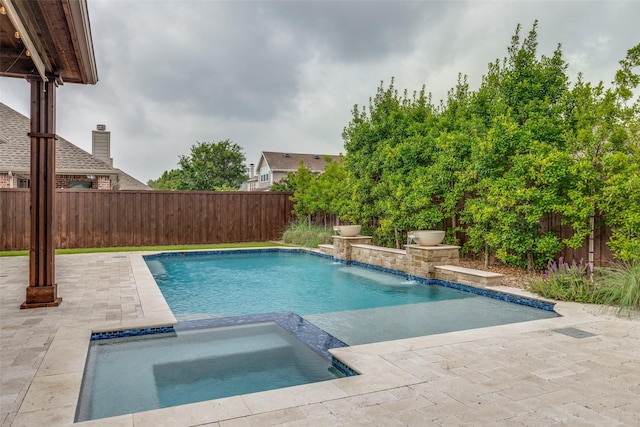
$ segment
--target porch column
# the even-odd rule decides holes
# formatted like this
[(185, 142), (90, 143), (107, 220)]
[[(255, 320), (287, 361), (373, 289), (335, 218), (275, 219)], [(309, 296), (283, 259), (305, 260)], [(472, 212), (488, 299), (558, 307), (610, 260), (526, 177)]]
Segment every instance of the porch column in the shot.
[(29, 134), (31, 143), (30, 196), (30, 234), (29, 285), (26, 289), (26, 300), (21, 304), (20, 309), (58, 306), (63, 298), (57, 297), (57, 286), (55, 282), (55, 250), (53, 230), (54, 226), (53, 219), (55, 188), (55, 136), (56, 86), (55, 79), (45, 82), (38, 78), (34, 77), (29, 80), (31, 87), (31, 125)]

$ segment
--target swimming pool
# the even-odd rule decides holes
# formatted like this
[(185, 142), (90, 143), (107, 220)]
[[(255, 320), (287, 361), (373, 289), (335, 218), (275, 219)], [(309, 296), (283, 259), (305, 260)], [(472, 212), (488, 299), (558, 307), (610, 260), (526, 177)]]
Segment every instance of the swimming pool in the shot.
[[(554, 317), (553, 304), (515, 297), (453, 283), (409, 277), (401, 273), (335, 262), (331, 259), (296, 250), (264, 250), (255, 250), (160, 254), (144, 258), (164, 296), (179, 322), (174, 328), (159, 328), (160, 335), (144, 338), (106, 339), (90, 346), (75, 421), (87, 420), (331, 379), (357, 373), (332, 357), (327, 350), (332, 348)], [(118, 333), (95, 334), (95, 339), (110, 338)], [(521, 305), (503, 300), (520, 299)]]
[(306, 252), (282, 249), (222, 252), (170, 253), (144, 257), (161, 291), (178, 320), (245, 315), (289, 311), (297, 314), (349, 345), (361, 344), (533, 320), (557, 316), (550, 303), (537, 305), (545, 310), (501, 300), (507, 297), (496, 293), (431, 279), (411, 278), (404, 274), (342, 263)]

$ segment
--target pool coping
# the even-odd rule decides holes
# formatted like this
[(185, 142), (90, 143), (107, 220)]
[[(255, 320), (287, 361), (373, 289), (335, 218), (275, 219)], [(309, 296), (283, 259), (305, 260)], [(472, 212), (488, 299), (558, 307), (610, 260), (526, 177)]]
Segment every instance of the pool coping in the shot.
[[(334, 357), (357, 371), (361, 375), (328, 381), (214, 400), (79, 423), (77, 425), (117, 425), (128, 426), (148, 424), (194, 425), (215, 422), (314, 403), (419, 383), (423, 380), (398, 367), (385, 358), (387, 354), (435, 347), (446, 344), (468, 342), (500, 335), (506, 332), (520, 332), (562, 328), (593, 321), (594, 316), (586, 311), (584, 305), (571, 303), (556, 303), (555, 310), (561, 317), (434, 335), (354, 346), (330, 350)], [(126, 319), (118, 321), (64, 325), (59, 327), (18, 411), (14, 425), (29, 424), (31, 419), (50, 425), (67, 425), (74, 418), (84, 366), (83, 362), (86, 358), (91, 334), (97, 332), (173, 325), (177, 323), (144, 261), (143, 256), (155, 253), (127, 253), (145, 319)], [(503, 291), (529, 298), (525, 291), (499, 287)]]

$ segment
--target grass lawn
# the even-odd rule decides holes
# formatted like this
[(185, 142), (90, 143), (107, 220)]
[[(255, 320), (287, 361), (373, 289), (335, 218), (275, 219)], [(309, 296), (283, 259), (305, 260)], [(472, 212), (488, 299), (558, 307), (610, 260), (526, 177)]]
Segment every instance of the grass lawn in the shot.
[[(189, 250), (212, 249), (247, 248), (283, 246), (290, 246), (279, 243), (271, 242), (246, 242), (242, 243), (212, 244), (192, 245), (158, 246), (115, 247), (97, 248), (56, 249), (56, 255), (67, 254), (95, 253), (102, 252), (122, 252), (145, 251), (166, 251)], [(24, 256), (29, 255), (29, 250), (21, 250), (19, 251), (0, 251), (0, 257), (11, 256)]]

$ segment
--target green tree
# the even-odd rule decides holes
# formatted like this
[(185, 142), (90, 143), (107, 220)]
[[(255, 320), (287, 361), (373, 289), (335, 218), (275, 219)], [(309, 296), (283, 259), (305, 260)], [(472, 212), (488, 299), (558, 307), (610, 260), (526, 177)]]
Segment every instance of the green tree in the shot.
[(295, 189), (294, 194), (291, 198), (294, 203), (294, 214), (299, 218), (306, 217), (309, 223), (311, 222), (311, 218), (317, 211), (316, 198), (312, 189), (313, 185), (317, 178), (317, 174), (311, 173), (308, 168), (304, 166), (304, 162), (301, 161), (300, 165), (295, 174), (291, 176), (291, 183)]
[(246, 178), (245, 163), (246, 159), (241, 147), (229, 140), (225, 140), (214, 143), (208, 142), (198, 143), (192, 146), (190, 155), (180, 156), (179, 163), (182, 173), (183, 189), (190, 190), (221, 190), (229, 188), (238, 189)]
[(640, 93), (633, 101), (633, 95), (640, 85), (640, 76), (637, 72), (640, 66), (640, 43), (629, 50), (626, 57), (620, 63), (621, 67), (613, 80), (616, 103), (619, 111), (618, 125), (611, 133), (610, 142), (620, 148), (614, 153), (604, 156), (603, 161), (604, 181), (603, 190), (598, 201), (605, 213), (605, 221), (611, 228), (610, 246), (614, 254), (622, 260), (640, 262)]
[[(594, 235), (596, 224), (595, 218), (600, 215), (604, 216), (606, 224), (611, 227), (610, 247), (617, 257), (625, 260), (640, 259), (638, 240), (640, 236), (640, 217), (638, 181), (638, 137), (640, 130), (638, 124), (639, 101), (631, 102), (633, 92), (638, 86), (640, 79), (633, 69), (639, 65), (640, 44), (628, 51), (627, 57), (620, 62), (621, 68), (616, 74), (612, 88), (605, 89), (602, 82), (594, 86), (579, 79), (570, 92), (566, 116), (571, 129), (567, 134), (568, 148), (573, 161), (570, 170), (573, 185), (568, 194), (569, 200), (562, 213), (564, 222), (572, 226), (575, 234), (564, 242), (571, 247), (581, 247), (588, 235)], [(589, 262), (594, 260), (591, 252)]]
[(540, 233), (540, 222), (544, 215), (559, 211), (566, 202), (567, 170), (570, 160), (564, 150), (565, 125), (562, 116), (564, 96), (567, 90), (566, 66), (559, 45), (552, 57), (537, 58), (537, 21), (527, 37), (521, 41), (518, 24), (505, 60), (490, 65), (488, 76), (484, 78), (473, 108), (480, 116), (477, 120), (478, 143), (472, 153), (472, 164), (477, 180), (474, 186), (475, 197), (468, 199), (464, 218), (469, 229), (470, 247), (480, 248), (483, 244), (486, 251), (494, 251), (498, 258), (510, 264), (532, 268), (542, 265), (562, 247), (559, 239), (554, 233)]
[(177, 190), (181, 189), (182, 185), (182, 171), (179, 169), (175, 169), (163, 172), (162, 176), (156, 180), (149, 180), (148, 185), (155, 190)]
[(282, 178), (277, 182), (271, 185), (268, 191), (277, 192), (294, 192), (295, 190), (294, 184), (295, 176), (295, 172), (287, 172), (286, 176)]
[(325, 158), (325, 165), (324, 172), (318, 176), (311, 184), (309, 190), (315, 200), (315, 206), (317, 210), (317, 214), (322, 214), (324, 218), (325, 226), (327, 226), (326, 219), (327, 214), (340, 217), (350, 193), (350, 188), (347, 176), (346, 170), (343, 164), (344, 158), (341, 156), (339, 160), (333, 160), (329, 157)]
[(427, 215), (424, 204), (425, 198), (414, 195), (414, 186), (420, 167), (431, 164), (436, 151), (437, 120), (434, 107), (424, 89), (409, 96), (406, 90), (401, 97), (393, 86), (393, 79), (387, 89), (381, 84), (375, 97), (369, 101), (369, 109), (354, 107), (352, 120), (343, 132), (346, 151), (345, 164), (351, 195), (343, 207), (343, 217), (362, 224), (378, 224), (374, 236), (379, 243), (397, 246), (404, 241), (404, 232), (418, 224), (431, 225), (441, 222), (442, 217), (437, 211), (435, 215)]

